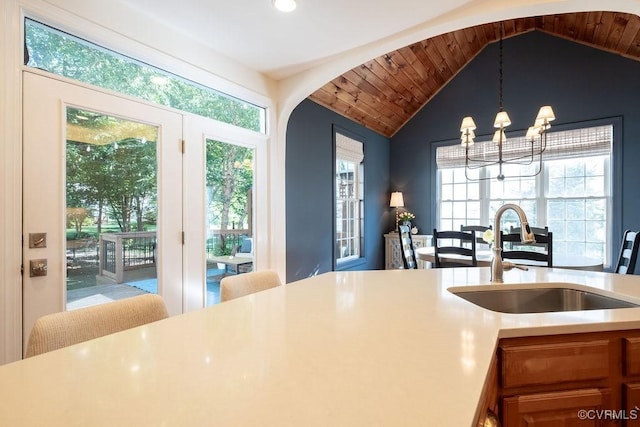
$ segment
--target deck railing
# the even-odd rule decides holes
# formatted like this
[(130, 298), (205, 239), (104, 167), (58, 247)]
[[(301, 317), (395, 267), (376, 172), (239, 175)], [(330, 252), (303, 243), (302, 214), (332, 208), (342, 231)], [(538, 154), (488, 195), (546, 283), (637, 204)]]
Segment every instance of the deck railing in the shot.
[[(99, 274), (118, 283), (124, 283), (125, 272), (136, 269), (155, 267), (157, 255), (157, 243), (156, 232), (125, 232), (121, 233), (104, 233), (99, 236)], [(243, 238), (250, 234), (248, 229), (233, 229), (231, 230), (212, 230), (212, 235), (207, 240), (207, 256), (229, 255), (242, 244)]]
[(207, 256), (219, 256), (232, 254), (233, 250), (242, 244), (243, 238), (250, 235), (250, 230), (246, 229), (231, 229), (223, 230), (218, 229), (214, 230), (211, 230), (212, 235), (207, 239), (206, 246)]
[(99, 270), (99, 274), (107, 277), (113, 280), (117, 283), (123, 283), (125, 271), (143, 268), (155, 267), (156, 263), (156, 249), (157, 245), (156, 232), (126, 232), (122, 233), (101, 233), (99, 242), (100, 254), (99, 258), (100, 262)]

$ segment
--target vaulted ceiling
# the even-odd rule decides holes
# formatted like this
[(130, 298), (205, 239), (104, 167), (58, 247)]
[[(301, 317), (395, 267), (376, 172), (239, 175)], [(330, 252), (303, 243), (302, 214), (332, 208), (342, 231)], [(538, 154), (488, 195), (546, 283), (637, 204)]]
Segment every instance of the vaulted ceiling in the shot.
[[(310, 95), (311, 100), (387, 137), (391, 137), (427, 103), (488, 44), (500, 39), (500, 22), (468, 28), (437, 36), (405, 47), (373, 59), (340, 75)], [(640, 17), (632, 14), (609, 12), (585, 12), (524, 18), (504, 21), (504, 38), (531, 31), (540, 31), (640, 61)]]

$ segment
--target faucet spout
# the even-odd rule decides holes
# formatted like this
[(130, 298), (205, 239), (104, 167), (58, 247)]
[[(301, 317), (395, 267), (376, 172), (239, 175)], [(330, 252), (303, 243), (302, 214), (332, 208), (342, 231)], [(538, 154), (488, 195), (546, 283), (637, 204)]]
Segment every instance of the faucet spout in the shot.
[(500, 220), (505, 211), (510, 209), (516, 212), (519, 218), (521, 231), (521, 239), (522, 243), (535, 243), (535, 237), (529, 226), (525, 212), (520, 206), (513, 204), (505, 204), (498, 209), (495, 216), (493, 229), (494, 233), (493, 257), (491, 263), (491, 281), (497, 283), (503, 283), (503, 273), (505, 269), (502, 260), (502, 248), (500, 232)]

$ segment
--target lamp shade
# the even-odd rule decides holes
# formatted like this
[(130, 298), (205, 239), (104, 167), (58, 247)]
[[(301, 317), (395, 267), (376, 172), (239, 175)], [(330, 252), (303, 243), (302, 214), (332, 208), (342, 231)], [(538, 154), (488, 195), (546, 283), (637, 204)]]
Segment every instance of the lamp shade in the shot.
[(536, 118), (536, 121), (540, 120), (548, 122), (555, 120), (555, 116), (551, 106), (544, 106), (542, 107), (541, 107)]
[(512, 123), (506, 111), (499, 111), (496, 116), (494, 124), (495, 129), (496, 128), (503, 128), (508, 126)]
[(498, 143), (502, 143), (506, 141), (506, 135), (504, 131), (499, 129), (495, 131), (492, 141)]
[(461, 140), (462, 139), (466, 138), (475, 139), (476, 136), (474, 131), (473, 130), (470, 130), (462, 132), (461, 136)]
[(461, 132), (464, 132), (468, 130), (471, 131), (475, 130), (476, 128), (475, 122), (473, 121), (472, 117), (468, 116), (463, 118), (463, 120), (461, 124)]
[(462, 133), (461, 138), (461, 145), (466, 146), (466, 145), (470, 146), (474, 144), (475, 133), (471, 130)]
[(404, 207), (404, 203), (403, 196), (402, 192), (393, 192), (391, 195), (390, 203), (390, 207)]
[(532, 127), (529, 127), (525, 136), (525, 137), (527, 140), (531, 140), (533, 139), (540, 134), (540, 128), (535, 126), (530, 126)]

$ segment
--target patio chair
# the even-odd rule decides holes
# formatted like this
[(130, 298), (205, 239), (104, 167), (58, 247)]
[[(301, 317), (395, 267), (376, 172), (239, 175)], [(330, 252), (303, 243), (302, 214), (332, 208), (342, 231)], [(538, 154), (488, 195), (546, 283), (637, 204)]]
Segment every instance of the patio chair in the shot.
[(79, 309), (50, 314), (39, 318), (35, 323), (30, 334), (26, 350), (25, 357), (30, 357), (135, 327), (170, 317), (162, 297), (154, 294), (146, 294), (107, 303)]
[[(249, 237), (244, 237), (241, 244), (237, 245), (232, 251), (231, 255), (235, 257), (253, 259), (253, 238)], [(245, 264), (239, 265), (236, 268), (236, 273), (244, 273), (252, 271), (253, 267), (252, 263)]]

